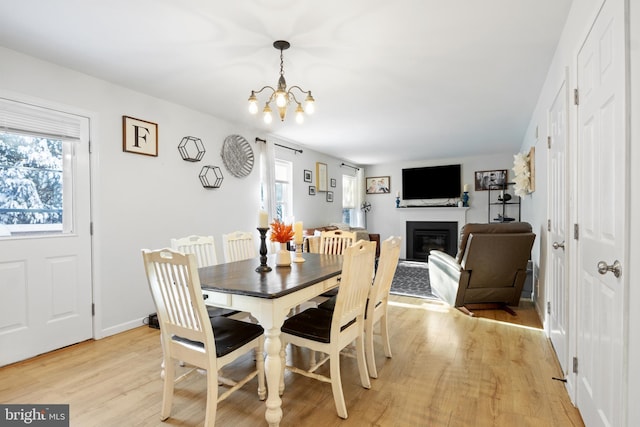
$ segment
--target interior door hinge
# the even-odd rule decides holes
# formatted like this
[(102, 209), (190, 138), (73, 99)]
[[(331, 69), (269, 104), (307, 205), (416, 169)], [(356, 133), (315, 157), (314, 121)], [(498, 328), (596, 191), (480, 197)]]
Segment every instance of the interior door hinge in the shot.
[(551, 136), (549, 136), (547, 137), (547, 141), (548, 149), (552, 148), (551, 147)]
[(579, 92), (577, 88), (575, 88), (574, 91), (574, 103), (577, 107), (579, 104)]
[(88, 148), (90, 155), (92, 152), (92, 147), (91, 140), (89, 140), (88, 143)]
[(577, 240), (579, 239), (579, 226), (576, 222), (576, 224), (574, 224), (574, 239)]
[(573, 373), (577, 374), (578, 372), (578, 359), (577, 357), (573, 357)]
[(93, 224), (94, 223), (90, 222), (90, 235), (93, 236)]
[(549, 314), (550, 316), (551, 312), (551, 303), (549, 300), (547, 303), (547, 314)]
[(91, 312), (92, 316), (95, 316), (95, 305), (93, 302), (91, 305)]
[(547, 224), (547, 231), (550, 232), (551, 232), (551, 219), (548, 219)]

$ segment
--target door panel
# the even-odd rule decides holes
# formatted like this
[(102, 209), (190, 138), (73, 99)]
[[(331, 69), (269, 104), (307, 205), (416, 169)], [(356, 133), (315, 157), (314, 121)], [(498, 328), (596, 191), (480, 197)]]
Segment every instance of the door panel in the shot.
[[(564, 374), (568, 374), (569, 361), (568, 348), (568, 328), (569, 324), (568, 307), (569, 303), (568, 280), (565, 253), (565, 249), (562, 245), (569, 246), (569, 237), (567, 228), (568, 218), (568, 202), (566, 192), (567, 184), (567, 164), (566, 160), (567, 132), (567, 119), (568, 94), (566, 74), (549, 111), (549, 134), (550, 138), (549, 159), (549, 207), (550, 235), (548, 252), (550, 269), (548, 282), (549, 290), (548, 294), (549, 314), (549, 335)], [(554, 248), (553, 243), (559, 244)]]
[(22, 233), (14, 231), (12, 235), (0, 238), (0, 349), (0, 366), (12, 363), (91, 338), (93, 333), (90, 216), (90, 177), (88, 139), (89, 119), (75, 116), (75, 120), (80, 123), (80, 139), (71, 142), (65, 156), (65, 168), (72, 168), (65, 180), (64, 199), (74, 202), (71, 210), (66, 204), (63, 213), (66, 224), (63, 231), (35, 233)]
[(624, 275), (617, 277), (611, 272), (598, 273), (598, 263), (602, 261), (611, 266), (616, 259), (625, 267), (626, 191), (626, 136), (624, 0), (606, 0), (577, 58), (578, 87), (580, 91), (580, 102), (578, 108), (578, 134), (577, 153), (578, 157), (577, 210), (576, 215), (580, 229), (577, 245), (577, 280), (578, 322), (576, 326), (578, 367), (577, 380), (577, 403), (587, 426), (612, 426), (623, 425), (623, 338), (625, 307), (623, 303), (625, 294)]

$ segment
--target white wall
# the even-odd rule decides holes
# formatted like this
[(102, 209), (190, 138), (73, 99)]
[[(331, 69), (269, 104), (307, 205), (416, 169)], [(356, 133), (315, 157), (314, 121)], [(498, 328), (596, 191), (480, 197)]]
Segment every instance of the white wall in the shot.
[[(437, 159), (379, 165), (371, 165), (366, 167), (366, 177), (390, 176), (390, 193), (367, 195), (365, 199), (371, 203), (371, 210), (367, 215), (367, 229), (372, 233), (379, 233), (382, 241), (392, 235), (400, 236), (404, 234), (406, 209), (395, 209), (395, 196), (397, 191), (402, 192), (402, 168), (456, 164), (462, 164), (462, 184), (469, 184), (471, 188), (469, 203), (470, 207), (467, 213), (467, 222), (488, 223), (488, 195), (486, 191), (474, 191), (474, 171), (508, 169), (508, 179), (512, 178), (513, 157), (514, 153), (491, 154), (493, 155), (459, 158)], [(412, 208), (412, 215), (419, 217), (422, 210), (428, 216), (428, 211), (435, 208)], [(406, 256), (405, 247), (403, 243), (401, 257)]]
[[(266, 138), (252, 129), (246, 129), (210, 116), (0, 47), (0, 95), (33, 100), (87, 112), (91, 116), (94, 240), (94, 300), (96, 304), (95, 333), (98, 338), (140, 325), (143, 318), (155, 310), (148, 290), (140, 252), (142, 248), (168, 247), (170, 238), (192, 234), (212, 234), (218, 241), (218, 256), (222, 260), (221, 234), (236, 230), (255, 230), (258, 221), (259, 195), (258, 144), (254, 143), (255, 137)], [(333, 204), (326, 202), (323, 192), (314, 197), (306, 196), (308, 184), (303, 182), (303, 168), (315, 171), (315, 161), (327, 163), (330, 177), (338, 177), (340, 160), (304, 149), (304, 153), (293, 156), (295, 201), (294, 212), (297, 218), (310, 226), (316, 223), (337, 222), (341, 219), (341, 187), (339, 178)], [(122, 115), (130, 116), (158, 123), (159, 157), (151, 157), (122, 152)], [(257, 160), (251, 175), (241, 179), (233, 177), (224, 167), (220, 154), (224, 138), (232, 133), (242, 135), (252, 144)], [(181, 159), (177, 147), (183, 136), (201, 137), (207, 151), (201, 162), (186, 162)], [(203, 189), (197, 176), (203, 165), (219, 165), (224, 175), (222, 187), (218, 189)], [(277, 157), (292, 156), (291, 151), (278, 148)]]

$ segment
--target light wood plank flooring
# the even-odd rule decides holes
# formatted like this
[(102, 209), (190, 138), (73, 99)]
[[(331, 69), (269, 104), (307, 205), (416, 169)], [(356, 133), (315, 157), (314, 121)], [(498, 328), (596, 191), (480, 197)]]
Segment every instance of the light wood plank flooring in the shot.
[[(372, 388), (367, 390), (360, 387), (355, 359), (343, 357), (341, 361), (343, 385), (349, 418), (344, 421), (336, 416), (330, 385), (290, 373), (286, 375), (282, 426), (491, 426), (584, 426), (579, 413), (571, 403), (563, 383), (552, 379), (562, 374), (550, 344), (530, 303), (522, 302), (517, 318), (498, 310), (478, 311), (475, 319), (439, 303), (407, 297), (392, 296), (390, 305), (392, 359), (385, 359), (378, 335), (376, 345), (379, 379), (372, 379)], [(176, 386), (172, 417), (164, 423), (159, 421), (162, 383), (159, 374), (161, 355), (158, 330), (142, 327), (101, 340), (85, 342), (0, 369), (0, 403), (69, 403), (72, 426), (199, 426), (204, 422), (205, 382), (203, 375), (194, 375)], [(264, 403), (257, 399), (257, 383), (255, 379), (218, 406), (216, 426), (264, 426)], [(248, 356), (232, 368), (224, 371), (225, 376), (248, 369), (254, 361)], [(287, 352), (296, 364), (306, 361), (306, 351), (298, 349)]]

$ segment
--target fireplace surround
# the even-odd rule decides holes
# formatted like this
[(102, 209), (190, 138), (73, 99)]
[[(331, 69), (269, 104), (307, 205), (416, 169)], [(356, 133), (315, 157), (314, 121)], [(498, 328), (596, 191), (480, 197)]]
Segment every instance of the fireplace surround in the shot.
[(406, 221), (406, 259), (416, 261), (420, 261), (427, 262), (430, 250), (441, 250), (455, 257), (457, 249), (458, 222), (454, 221)]

